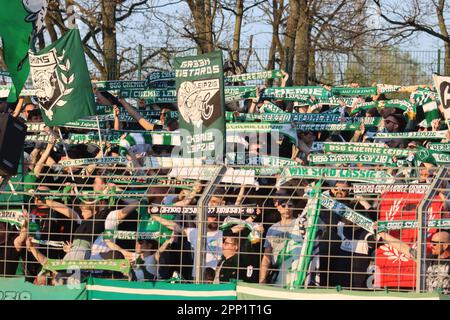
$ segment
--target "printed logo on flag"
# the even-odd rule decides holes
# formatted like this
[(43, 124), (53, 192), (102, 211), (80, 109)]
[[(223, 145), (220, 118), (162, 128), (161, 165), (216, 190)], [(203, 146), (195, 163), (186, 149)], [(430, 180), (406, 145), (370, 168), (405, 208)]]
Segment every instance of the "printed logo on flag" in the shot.
[(65, 52), (64, 49), (61, 56), (58, 55), (55, 48), (46, 54), (34, 55), (30, 52), (29, 56), (33, 85), (36, 90), (36, 96), (40, 106), (44, 111), (47, 117), (52, 121), (54, 112), (53, 108), (57, 106), (61, 107), (65, 105), (67, 101), (62, 98), (70, 93), (74, 90), (68, 86), (75, 80), (74, 75), (70, 71), (71, 63), (69, 59), (65, 59)]
[(208, 126), (214, 122), (221, 114), (219, 110), (215, 111), (214, 105), (220, 105), (220, 79), (211, 79), (212, 80), (186, 81), (181, 84), (178, 92), (179, 102), (179, 110), (181, 115), (186, 122), (190, 123), (199, 128), (203, 125)]

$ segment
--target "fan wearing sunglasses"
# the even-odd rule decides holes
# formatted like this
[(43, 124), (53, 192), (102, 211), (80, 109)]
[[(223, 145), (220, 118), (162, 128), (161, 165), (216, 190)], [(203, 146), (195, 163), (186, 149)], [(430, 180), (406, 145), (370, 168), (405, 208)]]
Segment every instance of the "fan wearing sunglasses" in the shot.
[[(295, 216), (294, 218), (294, 210), (299, 208), (293, 200), (281, 196), (274, 200), (274, 205), (280, 215), (280, 221), (271, 226), (267, 231), (266, 238), (264, 245), (264, 254), (261, 262), (261, 266), (259, 278), (259, 283), (274, 283), (280, 286), (287, 284), (289, 280), (289, 269), (297, 256), (299, 258), (303, 237)], [(289, 252), (292, 254), (288, 257), (284, 255), (285, 252)]]
[[(430, 244), (431, 246), (431, 258), (427, 259), (426, 280), (427, 289), (429, 292), (440, 291), (445, 294), (450, 293), (450, 233), (445, 230), (437, 232), (432, 236)], [(416, 250), (412, 248), (406, 243), (385, 232), (379, 232), (378, 237), (383, 240), (402, 253), (408, 258), (416, 261)]]

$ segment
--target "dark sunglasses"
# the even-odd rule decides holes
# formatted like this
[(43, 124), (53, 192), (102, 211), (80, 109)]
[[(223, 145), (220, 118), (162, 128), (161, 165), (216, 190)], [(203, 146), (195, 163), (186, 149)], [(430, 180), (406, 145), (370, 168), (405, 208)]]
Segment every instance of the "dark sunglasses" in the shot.
[(274, 202), (276, 206), (280, 206), (284, 207), (289, 206), (293, 206), (293, 203), (291, 201), (281, 200), (275, 200), (275, 202)]

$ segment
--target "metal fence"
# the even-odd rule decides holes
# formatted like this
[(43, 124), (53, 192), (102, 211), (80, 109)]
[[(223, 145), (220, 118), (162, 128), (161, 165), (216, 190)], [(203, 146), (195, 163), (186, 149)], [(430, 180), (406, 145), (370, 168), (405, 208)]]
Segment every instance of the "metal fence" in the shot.
[[(393, 184), (347, 183), (343, 180), (293, 179), (279, 188), (275, 187), (276, 176), (263, 176), (262, 167), (248, 167), (258, 173), (255, 183), (243, 182), (241, 167), (209, 166), (183, 168), (163, 167), (148, 169), (132, 169), (124, 165), (101, 165), (88, 177), (84, 166), (65, 167), (56, 172), (44, 169), (37, 181), (27, 178), (3, 183), (0, 195), (2, 219), (13, 218), (15, 210), (26, 210), (29, 218), (28, 226), (21, 230), (12, 224), (0, 223), (1, 276), (15, 276), (17, 267), (32, 282), (45, 284), (83, 278), (90, 276), (139, 281), (214, 283), (228, 282), (234, 279), (289, 288), (338, 288), (354, 290), (426, 291), (437, 289), (440, 261), (448, 268), (448, 260), (437, 261), (434, 257), (447, 240), (435, 237), (437, 230), (448, 228), (450, 179), (448, 168), (417, 168), (417, 176), (405, 177), (398, 173)], [(121, 273), (117, 266), (89, 271), (88, 262), (114, 265), (131, 261), (131, 272)], [(356, 219), (378, 220), (378, 232), (373, 232), (368, 225)], [(319, 180), (323, 185), (312, 193)], [(64, 245), (66, 241), (71, 243), (71, 248)]]
[[(371, 85), (373, 81), (390, 84), (401, 83), (405, 85), (426, 84), (432, 83), (431, 75), (435, 72), (440, 73), (443, 69), (443, 55), (441, 50), (429, 51), (404, 51), (397, 49), (383, 49), (379, 50), (362, 50), (346, 54), (330, 52), (317, 52), (315, 59), (315, 76), (310, 70), (310, 77), (314, 76), (317, 80), (330, 85), (346, 84), (350, 82), (357, 82), (363, 85)], [(150, 48), (139, 45), (135, 48), (128, 48), (117, 58), (122, 79), (138, 79), (155, 70), (172, 70), (173, 58), (177, 56), (196, 55), (197, 50), (193, 48)], [(239, 61), (246, 67), (248, 72), (257, 71), (267, 69), (269, 58), (269, 48), (241, 48)], [(93, 77), (101, 77), (99, 71), (88, 61), (89, 67)], [(275, 67), (280, 69), (280, 58), (277, 53), (275, 57)], [(228, 52), (224, 51), (224, 60), (228, 59)]]

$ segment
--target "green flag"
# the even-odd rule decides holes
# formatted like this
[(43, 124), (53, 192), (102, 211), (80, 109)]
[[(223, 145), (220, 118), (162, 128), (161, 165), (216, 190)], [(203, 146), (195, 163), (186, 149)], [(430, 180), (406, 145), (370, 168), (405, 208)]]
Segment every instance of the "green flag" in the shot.
[(30, 69), (27, 53), (34, 35), (36, 35), (41, 31), (47, 9), (48, 0), (0, 0), (1, 7), (0, 14), (0, 36), (2, 39), (3, 53), (3, 57), (13, 82), (7, 102), (12, 102), (16, 101), (28, 77)]
[(75, 121), (84, 116), (88, 116), (95, 115), (95, 104), (91, 82), (78, 29), (71, 29), (61, 38), (51, 45), (36, 54), (29, 53), (29, 55), (33, 85), (36, 90), (36, 96), (39, 103), (44, 121), (49, 126), (59, 126), (71, 121)]
[(184, 57), (178, 57), (174, 59), (174, 64), (176, 79), (177, 105), (178, 105), (180, 128), (182, 139), (183, 152), (185, 157), (204, 158), (213, 160), (223, 162), (225, 154), (225, 104), (224, 81), (221, 50), (210, 53), (196, 56)]

